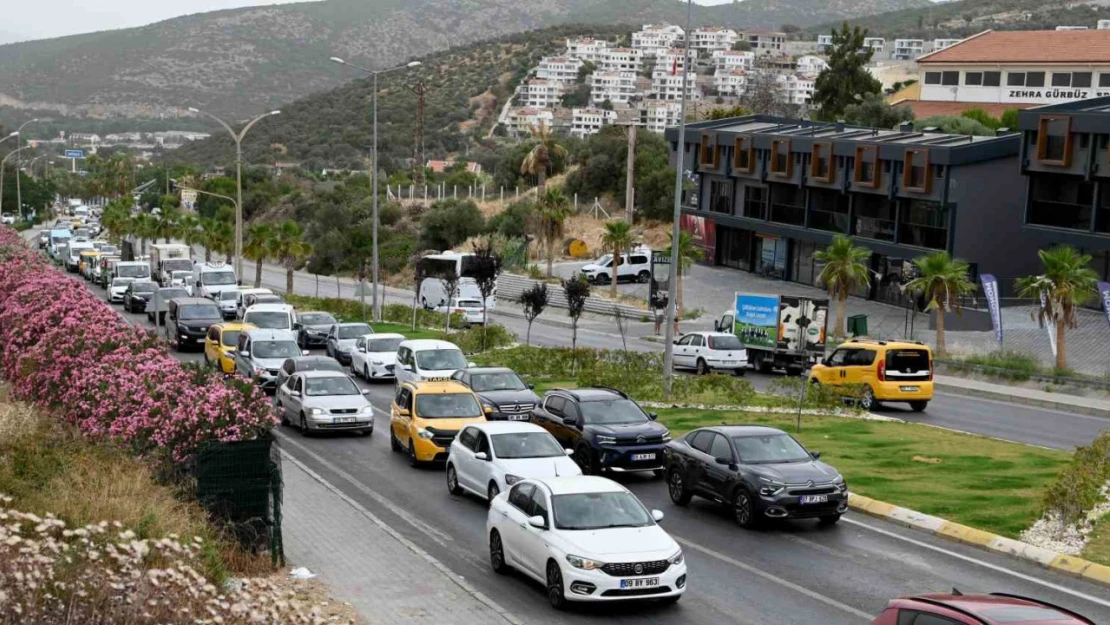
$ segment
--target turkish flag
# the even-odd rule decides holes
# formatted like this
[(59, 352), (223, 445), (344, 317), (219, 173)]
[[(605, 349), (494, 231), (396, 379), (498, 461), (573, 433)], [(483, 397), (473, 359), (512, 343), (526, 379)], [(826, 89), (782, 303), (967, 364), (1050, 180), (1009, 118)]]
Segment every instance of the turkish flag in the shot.
[(672, 72), (672, 76), (677, 75), (678, 70), (677, 65), (677, 57), (675, 57), (673, 64)]

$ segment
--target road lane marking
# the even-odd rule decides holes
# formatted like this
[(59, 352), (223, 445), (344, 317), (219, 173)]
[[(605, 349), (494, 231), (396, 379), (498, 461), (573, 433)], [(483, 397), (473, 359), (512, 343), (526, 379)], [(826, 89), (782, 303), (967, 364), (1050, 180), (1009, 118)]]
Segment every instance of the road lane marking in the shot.
[(752, 574), (758, 576), (815, 600), (862, 618), (865, 622), (869, 622), (873, 619), (873, 615), (806, 588), (797, 584), (734, 559), (709, 548), (680, 537), (671, 535), (675, 540), (681, 544)]
[(876, 527), (869, 524), (845, 517), (840, 521), (867, 529), (876, 533), (927, 549), (970, 563), (1066, 594), (1095, 604), (1104, 607), (1110, 608), (1110, 601), (1106, 600), (1019, 572), (927, 543)]

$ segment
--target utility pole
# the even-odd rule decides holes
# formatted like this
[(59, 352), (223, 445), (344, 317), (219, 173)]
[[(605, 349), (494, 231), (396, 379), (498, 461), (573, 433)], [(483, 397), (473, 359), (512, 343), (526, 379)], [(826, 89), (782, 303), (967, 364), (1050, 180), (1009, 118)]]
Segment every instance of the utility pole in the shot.
[(633, 224), (634, 218), (634, 193), (635, 195), (634, 180), (635, 167), (634, 165), (637, 127), (634, 122), (628, 125), (628, 149), (627, 162), (626, 185), (626, 219), (629, 224)]
[(417, 83), (408, 87), (417, 97), (417, 113), (414, 123), (415, 127), (414, 138), (414, 184), (419, 185), (424, 183), (425, 171), (425, 106), (428, 89), (423, 79), (419, 79)]

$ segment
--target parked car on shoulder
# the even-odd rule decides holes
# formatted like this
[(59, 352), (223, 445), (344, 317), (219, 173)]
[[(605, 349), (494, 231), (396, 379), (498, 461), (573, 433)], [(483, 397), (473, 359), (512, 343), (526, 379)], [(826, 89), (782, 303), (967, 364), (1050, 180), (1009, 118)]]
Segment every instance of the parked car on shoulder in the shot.
[(305, 349), (324, 346), (331, 326), (337, 324), (338, 320), (330, 313), (321, 311), (296, 312), (294, 328), (298, 335), (298, 343)]
[(372, 433), (374, 424), (373, 408), (357, 385), (346, 373), (329, 371), (305, 371), (294, 374), (276, 391), (275, 406), (283, 424), (296, 424), (305, 437), (317, 432), (347, 430), (366, 436)]
[(457, 370), (466, 368), (470, 365), (460, 349), (451, 342), (433, 339), (405, 340), (398, 347), (396, 359), (395, 374), (398, 384), (405, 382), (448, 380)]
[(549, 477), (582, 475), (575, 461), (567, 457), (570, 450), (563, 449), (550, 433), (536, 425), (528, 423), (491, 422), (474, 424), (464, 427), (451, 444), (446, 469), (447, 487), (451, 494), (458, 495), (466, 491), (491, 501), (501, 492), (523, 479)]
[(181, 352), (187, 348), (196, 347), (202, 348), (211, 325), (222, 322), (222, 316), (213, 301), (207, 298), (185, 297), (170, 300), (163, 330), (164, 335), (171, 343), (176, 351)]
[(715, 371), (729, 371), (741, 376), (745, 374), (748, 364), (746, 349), (738, 337), (733, 334), (717, 332), (691, 332), (675, 340), (673, 355), (673, 365), (675, 369), (694, 369), (700, 376)]
[(359, 337), (374, 333), (373, 329), (366, 323), (354, 322), (333, 324), (330, 328), (327, 336), (325, 345), (327, 355), (335, 359), (345, 366), (352, 363), (352, 353), (356, 348), (356, 344)]
[(820, 452), (811, 452), (789, 434), (775, 428), (750, 425), (708, 427), (697, 429), (668, 444), (664, 452), (669, 495), (676, 505), (684, 506), (696, 495), (730, 506), (735, 523), (747, 529), (769, 519), (819, 519), (822, 524), (836, 523), (848, 508), (848, 485), (837, 469), (819, 460)]
[(154, 282), (147, 280), (136, 280), (129, 283), (127, 288), (124, 293), (123, 302), (123, 307), (126, 312), (136, 313), (145, 311), (149, 301), (153, 296), (158, 286)]
[(872, 621), (872, 625), (1095, 625), (1095, 621), (1065, 608), (1041, 600), (1005, 593), (977, 594), (962, 594), (955, 588), (952, 593), (925, 594), (892, 600), (884, 611)]
[(391, 406), (391, 428), (390, 441), (392, 451), (406, 452), (413, 467), (429, 462), (440, 462), (446, 460), (451, 444), (461, 428), (474, 423), (484, 422), (486, 415), (476, 395), (469, 389), (453, 381), (436, 382), (408, 382), (400, 384)]
[[(618, 282), (632, 281), (646, 283), (651, 279), (651, 250), (640, 249), (630, 254), (626, 253), (622, 254), (617, 268), (617, 278)], [(613, 254), (606, 254), (597, 260), (582, 267), (580, 271), (589, 282), (601, 285), (610, 283), (612, 278)]]
[(452, 379), (464, 384), (476, 392), (484, 405), (494, 410), (490, 420), (529, 421), (532, 412), (539, 403), (539, 398), (533, 390), (533, 386), (522, 381), (518, 375), (509, 368), (499, 367), (473, 367), (459, 370), (452, 375)]
[(645, 412), (623, 392), (608, 388), (581, 388), (577, 389), (554, 389), (545, 394), (542, 402), (531, 412), (531, 421), (552, 433), (563, 447), (574, 450), (574, 458), (585, 475), (594, 475), (609, 470), (624, 472), (637, 471), (652, 471), (657, 477), (663, 475), (664, 461), (663, 451), (665, 444), (671, 440), (669, 430), (655, 420), (655, 414)]
[(350, 352), (351, 360), (351, 369), (354, 374), (370, 381), (378, 379), (391, 379), (395, 377), (396, 352), (401, 343), (407, 339), (404, 335), (395, 333), (384, 333), (380, 334), (369, 334), (359, 337), (356, 341), (354, 350)]
[(260, 329), (240, 332), (235, 360), (237, 373), (257, 384), (266, 392), (273, 392), (277, 387), (277, 381), (283, 362), (304, 354), (296, 344), (295, 334), (287, 330)]
[(906, 402), (914, 412), (923, 412), (934, 395), (932, 350), (925, 344), (918, 342), (885, 341), (857, 338), (841, 344), (833, 353), (811, 369), (809, 379), (811, 383), (823, 385), (858, 396), (858, 404), (865, 410), (877, 409), (883, 402)]
[(280, 387), (293, 374), (305, 371), (332, 371), (345, 373), (343, 366), (333, 359), (322, 355), (300, 355), (286, 359), (278, 371), (276, 386)]
[(519, 482), (493, 500), (487, 516), (486, 530), (491, 566), (496, 573), (503, 573), (512, 568), (543, 584), (551, 607), (564, 610), (569, 602), (597, 602), (656, 599), (669, 603), (678, 601), (687, 588), (687, 571), (682, 550), (674, 539), (657, 524), (664, 516), (660, 510), (649, 510), (625, 487), (611, 480), (595, 476), (530, 478)]

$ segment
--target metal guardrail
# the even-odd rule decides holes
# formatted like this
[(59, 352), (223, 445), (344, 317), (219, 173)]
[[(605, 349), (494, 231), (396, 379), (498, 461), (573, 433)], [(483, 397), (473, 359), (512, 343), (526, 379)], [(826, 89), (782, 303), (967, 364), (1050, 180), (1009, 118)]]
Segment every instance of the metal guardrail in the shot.
[(971, 371), (1008, 377), (1017, 376), (1026, 377), (1030, 380), (1049, 383), (1064, 384), (1086, 387), (1110, 392), (1110, 383), (1092, 379), (1050, 375), (1033, 372), (1027, 372), (1019, 370), (966, 363), (958, 361), (936, 359), (935, 362), (946, 367), (966, 371)]
[[(625, 318), (638, 319), (643, 316), (651, 314), (648, 310), (614, 302), (599, 297), (588, 297), (583, 311), (589, 313), (616, 316), (618, 312)], [(518, 301), (522, 293), (541, 281), (513, 274), (502, 273), (497, 282), (497, 296), (499, 300), (509, 300)], [(561, 286), (548, 283), (549, 305), (559, 308), (568, 308), (565, 292)]]

